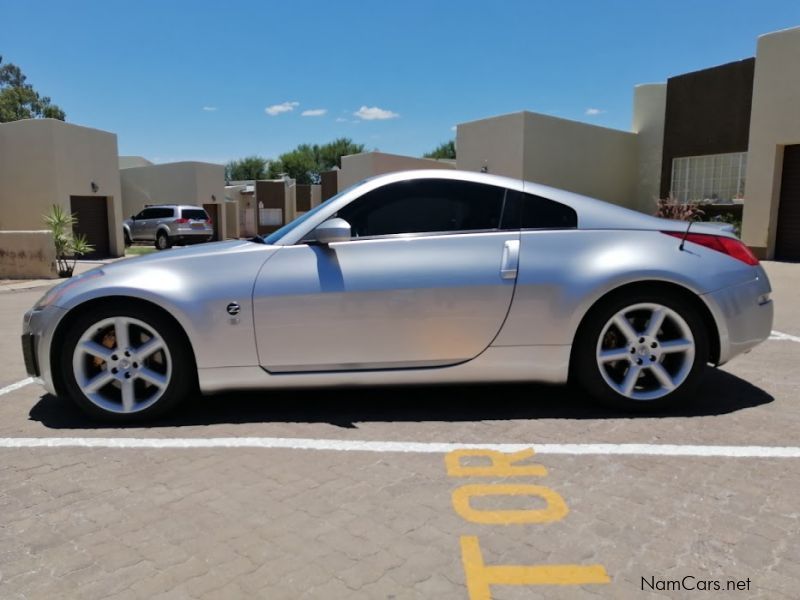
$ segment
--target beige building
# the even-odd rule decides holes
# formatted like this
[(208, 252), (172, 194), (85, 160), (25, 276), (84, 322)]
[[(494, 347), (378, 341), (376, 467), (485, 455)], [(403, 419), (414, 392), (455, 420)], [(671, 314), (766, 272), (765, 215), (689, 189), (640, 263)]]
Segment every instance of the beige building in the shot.
[(606, 128), (530, 112), (521, 112), (460, 124), (457, 128), (457, 167), (462, 170), (481, 171), (527, 180), (596, 197), (604, 200), (631, 207), (635, 205), (635, 187), (637, 163), (637, 136), (633, 133)]
[(454, 165), (449, 162), (430, 159), (424, 159), (379, 152), (366, 152), (358, 154), (345, 156), (341, 159), (342, 168), (337, 172), (337, 189), (340, 191), (370, 176), (406, 170), (419, 169), (453, 169)]
[[(231, 229), (226, 222), (231, 211), (225, 207), (225, 189), (224, 166), (217, 164), (190, 161), (160, 164), (141, 164), (141, 161), (150, 162), (138, 157), (120, 157), (120, 167), (119, 174), (121, 183), (122, 209), (126, 218), (139, 212), (147, 205), (160, 204), (187, 204), (205, 207), (214, 224), (215, 240), (230, 237)], [(123, 164), (135, 164), (139, 166), (124, 167)], [(233, 222), (239, 221), (237, 216)]]
[[(74, 125), (51, 119), (36, 119), (0, 124), (0, 231), (41, 230), (44, 226), (43, 217), (55, 203), (77, 215), (78, 221), (76, 232), (85, 234), (96, 250), (89, 258), (115, 256), (121, 256), (124, 252), (122, 225), (123, 216), (118, 162), (117, 137), (112, 133)], [(6, 236), (2, 239), (13, 240), (15, 236)], [(14, 248), (2, 248), (8, 252)], [(47, 239), (44, 235), (36, 239)]]
[(742, 220), (742, 239), (761, 257), (800, 261), (800, 69), (800, 27), (760, 36), (755, 57), (672, 77), (665, 83), (640, 85), (634, 89), (632, 130), (616, 130), (529, 112), (518, 112), (457, 125), (457, 168), (488, 172), (520, 178), (584, 194), (652, 214), (657, 200), (671, 195), (681, 201), (702, 202), (706, 220), (718, 216)]

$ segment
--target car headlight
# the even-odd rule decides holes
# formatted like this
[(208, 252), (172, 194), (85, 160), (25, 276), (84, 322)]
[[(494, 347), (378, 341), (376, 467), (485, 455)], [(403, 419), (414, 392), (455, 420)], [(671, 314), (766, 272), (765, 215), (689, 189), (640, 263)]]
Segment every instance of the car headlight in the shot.
[(89, 280), (106, 275), (102, 269), (94, 269), (86, 273), (74, 277), (49, 289), (34, 305), (33, 310), (41, 310), (53, 304), (59, 299), (68, 291), (73, 288), (84, 283)]

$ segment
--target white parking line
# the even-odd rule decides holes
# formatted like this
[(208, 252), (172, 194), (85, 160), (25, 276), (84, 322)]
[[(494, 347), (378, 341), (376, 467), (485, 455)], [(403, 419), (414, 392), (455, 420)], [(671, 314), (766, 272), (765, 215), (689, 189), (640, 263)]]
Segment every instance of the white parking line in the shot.
[(773, 330), (769, 338), (771, 340), (789, 341), (797, 343), (800, 343), (800, 337), (785, 333)]
[(6, 386), (0, 389), (0, 396), (21, 388), (33, 383), (36, 381), (33, 377), (30, 377)]
[(455, 443), (419, 442), (257, 437), (187, 438), (137, 438), (67, 437), (21, 438), (0, 438), (0, 448), (10, 449), (25, 448), (62, 448), (66, 447), (124, 449), (205, 449), (209, 448), (284, 449), (335, 451), (418, 453), (445, 453), (460, 449), (489, 449), (504, 452), (514, 452), (533, 447), (537, 454), (567, 455), (605, 455), (748, 458), (800, 458), (800, 447), (762, 446), (717, 446), (654, 444), (589, 444)]

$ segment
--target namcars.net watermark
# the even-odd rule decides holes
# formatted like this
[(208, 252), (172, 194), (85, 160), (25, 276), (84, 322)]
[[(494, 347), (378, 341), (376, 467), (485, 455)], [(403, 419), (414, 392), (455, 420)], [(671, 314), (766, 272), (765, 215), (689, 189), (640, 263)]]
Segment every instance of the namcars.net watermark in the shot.
[(669, 579), (664, 579), (653, 576), (645, 577), (641, 577), (641, 590), (646, 591), (696, 591), (700, 592), (733, 591), (750, 591), (751, 587), (751, 580), (749, 577), (745, 579), (735, 579), (731, 578), (722, 580), (716, 579), (709, 579), (698, 577), (691, 575), (687, 575), (681, 578)]

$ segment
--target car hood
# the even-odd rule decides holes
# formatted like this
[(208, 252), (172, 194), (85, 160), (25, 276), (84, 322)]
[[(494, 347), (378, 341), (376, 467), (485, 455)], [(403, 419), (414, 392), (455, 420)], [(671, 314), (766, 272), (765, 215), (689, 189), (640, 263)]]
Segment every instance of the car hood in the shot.
[(95, 268), (52, 288), (37, 304), (52, 304), (66, 308), (95, 297), (115, 295), (140, 297), (156, 302), (171, 297), (187, 295), (209, 287), (230, 285), (234, 283), (254, 281), (260, 267), (279, 247), (239, 240), (231, 240), (169, 250), (117, 261)]

